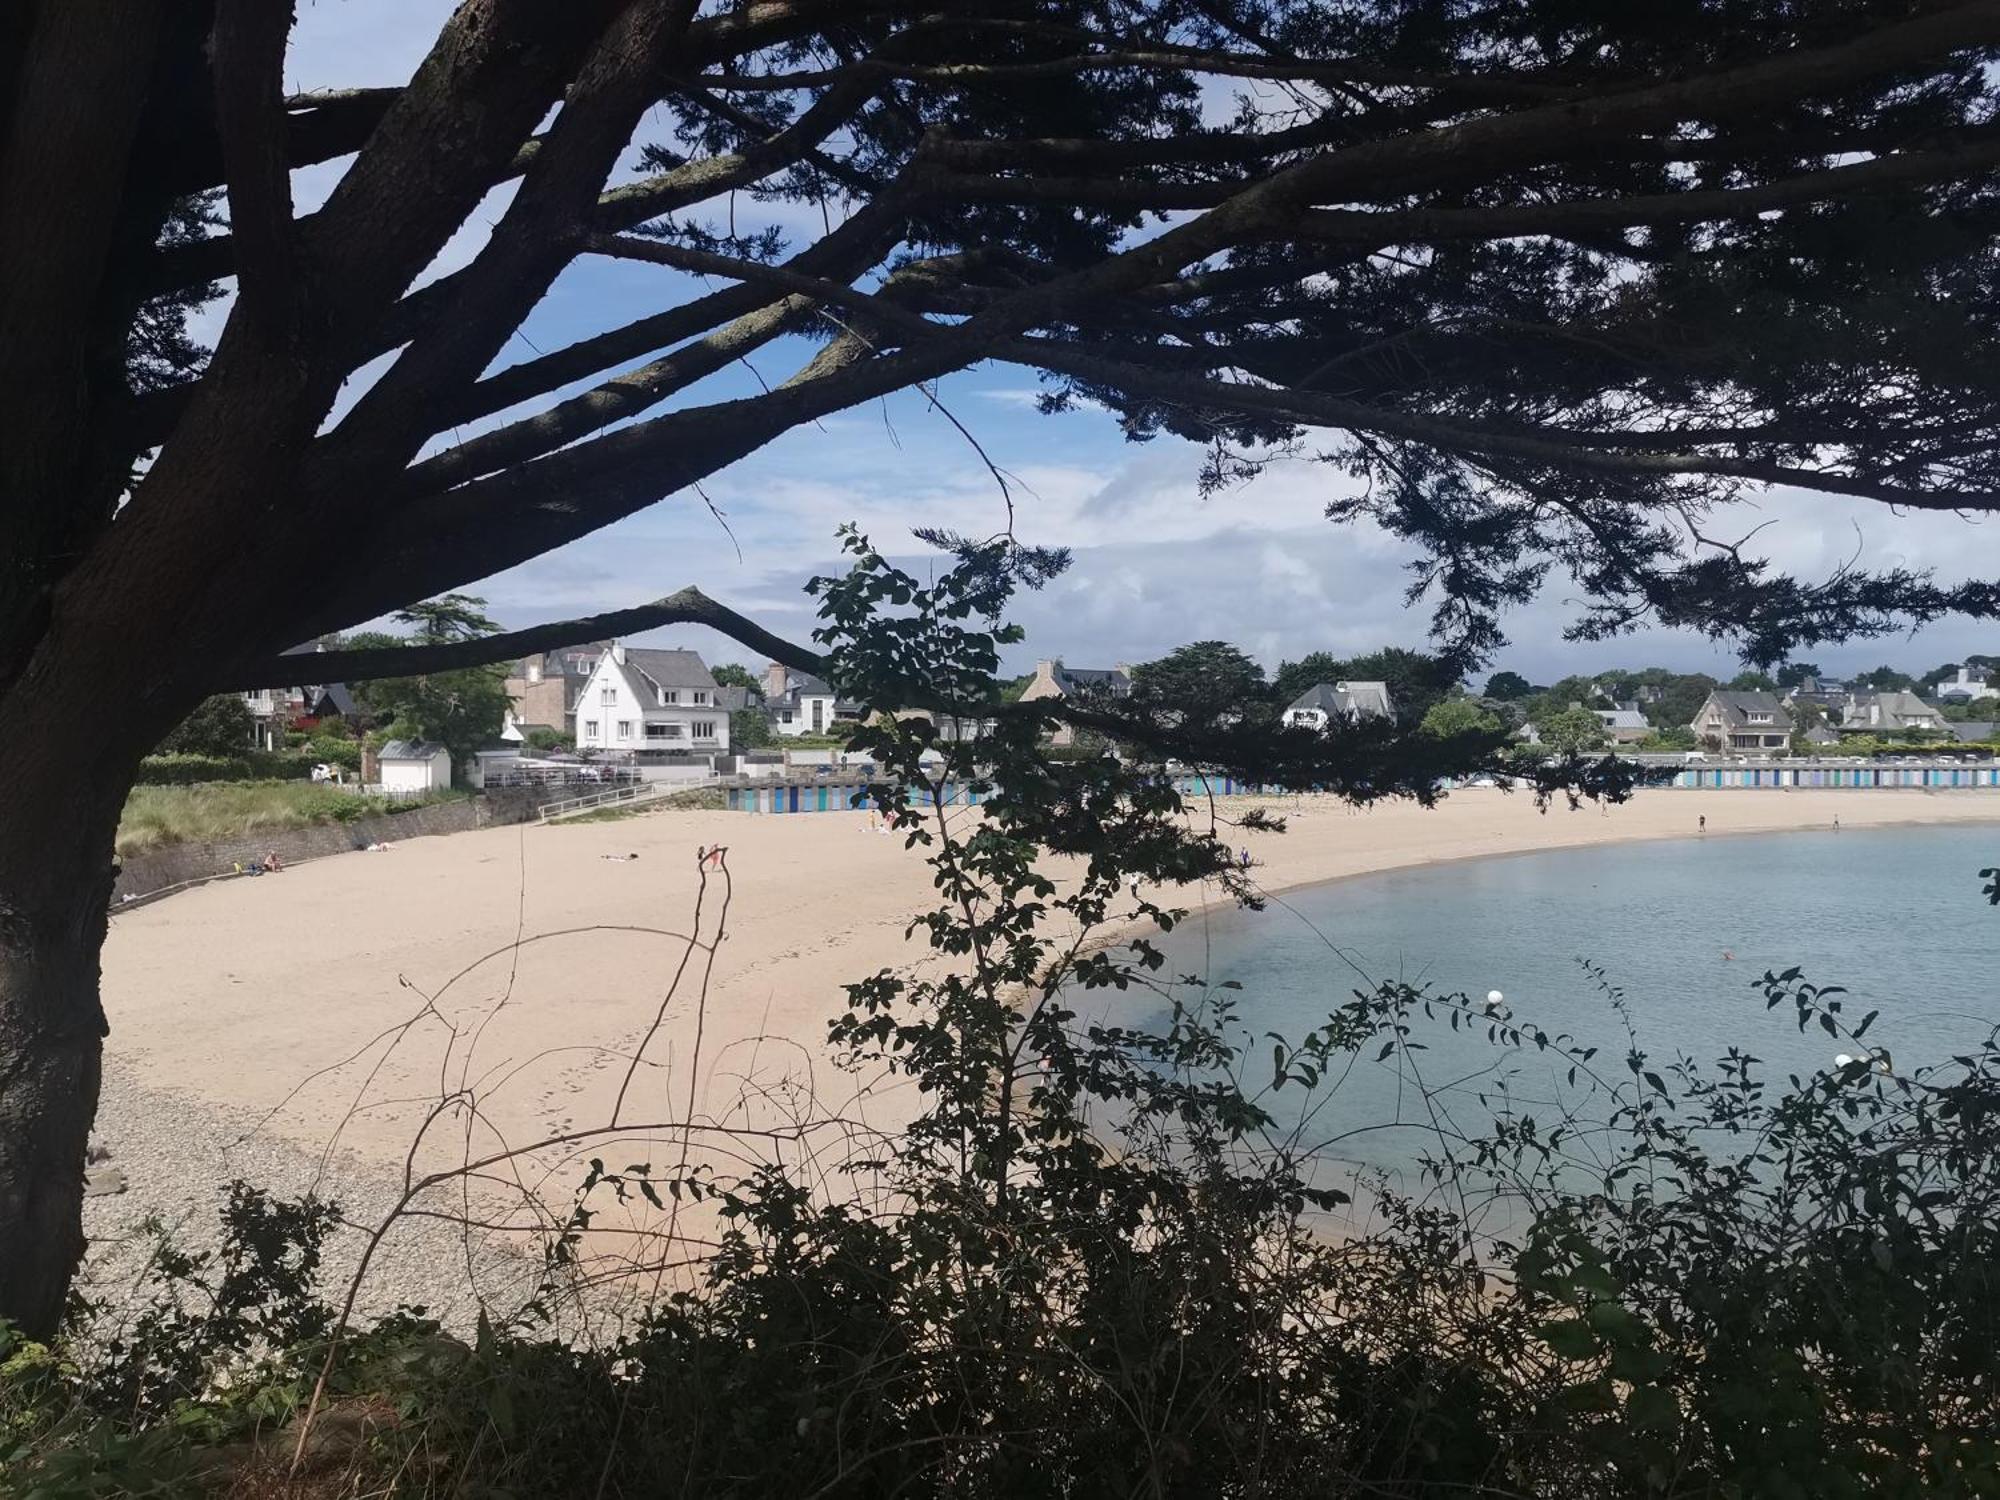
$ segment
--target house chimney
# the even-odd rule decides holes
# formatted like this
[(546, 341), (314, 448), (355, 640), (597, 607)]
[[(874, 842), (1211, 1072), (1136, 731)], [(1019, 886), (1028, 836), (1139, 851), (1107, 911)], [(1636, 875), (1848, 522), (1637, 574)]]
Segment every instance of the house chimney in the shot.
[(785, 666), (777, 662), (769, 662), (764, 670), (762, 678), (762, 687), (767, 698), (775, 699), (783, 696), (788, 686), (788, 674)]
[(611, 655), (614, 663), (622, 667), (626, 662), (626, 650), (622, 642), (614, 641), (611, 646)]
[(360, 778), (363, 785), (372, 786), (381, 784), (381, 776), (378, 749), (364, 739), (361, 752)]
[(1041, 659), (1036, 662), (1036, 677), (1044, 679), (1053, 679), (1060, 664), (1059, 659)]

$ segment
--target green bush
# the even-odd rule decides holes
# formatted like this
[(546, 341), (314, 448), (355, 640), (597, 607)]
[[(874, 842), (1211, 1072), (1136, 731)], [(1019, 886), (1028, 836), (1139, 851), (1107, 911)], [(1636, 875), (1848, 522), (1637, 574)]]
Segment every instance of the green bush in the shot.
[(141, 764), (135, 783), (142, 786), (187, 785), (204, 782), (249, 780), (252, 774), (247, 755), (229, 758), (192, 754), (162, 754), (145, 757)]
[(305, 755), (309, 762), (323, 762), (346, 770), (359, 772), (363, 755), (360, 744), (352, 738), (340, 738), (317, 734), (305, 745)]
[(209, 782), (236, 782), (309, 779), (313, 764), (327, 757), (292, 751), (264, 751), (252, 749), (230, 758), (195, 754), (165, 754), (149, 756), (142, 760), (135, 784), (142, 786), (183, 786)]

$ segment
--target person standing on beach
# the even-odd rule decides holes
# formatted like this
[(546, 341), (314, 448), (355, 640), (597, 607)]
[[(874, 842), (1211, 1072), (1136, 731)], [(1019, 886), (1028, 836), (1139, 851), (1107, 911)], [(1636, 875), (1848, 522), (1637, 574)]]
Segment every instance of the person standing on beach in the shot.
[(1704, 813), (1698, 817), (1698, 831), (1705, 835), (1706, 827), (1706, 818)]

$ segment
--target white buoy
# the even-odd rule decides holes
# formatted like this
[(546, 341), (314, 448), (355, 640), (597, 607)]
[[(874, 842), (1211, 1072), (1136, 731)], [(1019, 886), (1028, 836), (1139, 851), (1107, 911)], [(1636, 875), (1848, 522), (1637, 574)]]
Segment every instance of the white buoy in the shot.
[(1854, 1060), (1850, 1055), (1844, 1053), (1836, 1055), (1834, 1061), (1834, 1065), (1838, 1068), (1844, 1068), (1852, 1064)]
[(1498, 1009), (1504, 1000), (1504, 995), (1499, 989), (1489, 990), (1485, 1004), (1485, 1010), (1492, 1011)]

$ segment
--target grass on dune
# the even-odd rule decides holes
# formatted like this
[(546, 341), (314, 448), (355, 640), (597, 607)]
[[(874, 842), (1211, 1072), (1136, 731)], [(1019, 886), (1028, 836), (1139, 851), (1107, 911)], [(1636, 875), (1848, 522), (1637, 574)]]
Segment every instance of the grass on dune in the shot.
[(213, 782), (182, 786), (135, 786), (125, 807), (117, 835), (116, 852), (123, 857), (173, 843), (221, 840), (324, 823), (350, 821), (363, 816), (418, 804), (362, 794), (332, 786), (295, 781)]

